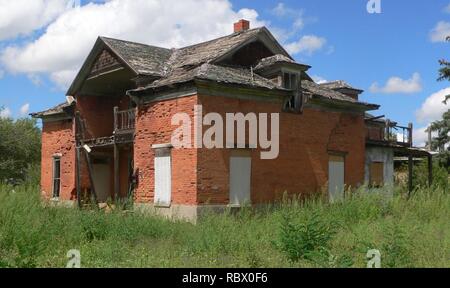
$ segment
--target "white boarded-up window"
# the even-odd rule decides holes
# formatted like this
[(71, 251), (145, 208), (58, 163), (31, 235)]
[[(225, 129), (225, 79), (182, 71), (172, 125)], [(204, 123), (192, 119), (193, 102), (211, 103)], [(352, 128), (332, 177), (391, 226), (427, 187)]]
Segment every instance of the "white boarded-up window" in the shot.
[(60, 197), (61, 177), (61, 157), (59, 156), (54, 156), (53, 159), (53, 177), (52, 194), (53, 198), (58, 198)]
[(343, 199), (344, 198), (345, 180), (345, 157), (337, 155), (330, 155), (329, 160), (329, 180), (328, 178), (329, 186), (329, 198), (331, 202)]
[(251, 195), (250, 197), (251, 189), (251, 156), (249, 151), (233, 151), (230, 160), (230, 193), (229, 197), (230, 205), (240, 206), (251, 203)]
[(155, 150), (154, 169), (155, 190), (154, 201), (155, 205), (159, 206), (168, 207), (171, 205), (171, 181), (172, 177), (171, 172), (171, 154), (170, 149), (166, 148), (159, 148)]

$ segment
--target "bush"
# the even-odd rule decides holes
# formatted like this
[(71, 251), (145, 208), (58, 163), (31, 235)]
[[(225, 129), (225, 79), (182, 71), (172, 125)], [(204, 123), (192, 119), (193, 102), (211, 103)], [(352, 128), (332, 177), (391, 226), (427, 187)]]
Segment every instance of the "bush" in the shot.
[[(449, 175), (447, 169), (440, 165), (438, 161), (433, 161), (433, 169), (432, 186), (431, 188), (435, 190), (440, 189), (447, 191), (450, 189), (449, 179)], [(413, 171), (413, 185), (416, 189), (427, 188), (429, 184), (428, 183), (428, 165), (427, 161), (421, 161), (419, 164), (414, 166)]]
[(319, 259), (322, 263), (324, 259), (328, 259), (330, 255), (329, 251), (330, 243), (337, 230), (337, 226), (336, 223), (327, 221), (318, 212), (313, 212), (311, 215), (302, 220), (296, 219), (291, 215), (286, 212), (282, 217), (279, 239), (279, 246), (282, 252), (283, 251), (290, 261), (296, 262), (301, 259), (304, 259), (312, 261)]

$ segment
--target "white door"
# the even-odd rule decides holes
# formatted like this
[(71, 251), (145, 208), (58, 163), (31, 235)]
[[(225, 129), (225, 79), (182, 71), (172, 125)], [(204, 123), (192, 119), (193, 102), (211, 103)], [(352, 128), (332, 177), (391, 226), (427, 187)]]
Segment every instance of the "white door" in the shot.
[(95, 191), (97, 195), (97, 199), (99, 203), (106, 203), (111, 196), (111, 170), (107, 160), (98, 160), (94, 161), (93, 168), (93, 176), (95, 188)]
[(170, 151), (157, 151), (154, 162), (155, 180), (155, 190), (154, 203), (158, 206), (162, 206), (169, 207), (171, 203), (171, 160)]
[(345, 158), (342, 156), (330, 156), (329, 163), (329, 198), (331, 202), (343, 199), (344, 195), (345, 181)]
[(250, 190), (251, 192), (251, 159), (250, 155), (232, 155), (230, 159), (230, 198), (229, 200), (231, 205), (242, 205), (251, 203)]

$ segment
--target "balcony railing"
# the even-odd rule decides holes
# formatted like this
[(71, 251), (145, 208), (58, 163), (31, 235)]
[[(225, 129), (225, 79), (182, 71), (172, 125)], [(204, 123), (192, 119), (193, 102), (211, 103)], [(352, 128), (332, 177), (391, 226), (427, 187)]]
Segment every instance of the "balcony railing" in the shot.
[[(384, 121), (384, 123), (380, 121), (376, 122), (378, 124), (373, 126), (369, 124), (368, 127), (367, 140), (377, 142), (384, 142), (401, 146), (406, 147), (413, 147), (413, 126), (411, 122), (408, 126), (400, 126), (393, 122), (392, 123), (389, 119)], [(378, 129), (378, 133), (374, 133), (374, 129)], [(368, 121), (371, 122), (370, 118)]]
[(132, 132), (135, 128), (135, 109), (132, 109), (120, 111), (118, 107), (114, 107), (114, 130), (115, 134)]

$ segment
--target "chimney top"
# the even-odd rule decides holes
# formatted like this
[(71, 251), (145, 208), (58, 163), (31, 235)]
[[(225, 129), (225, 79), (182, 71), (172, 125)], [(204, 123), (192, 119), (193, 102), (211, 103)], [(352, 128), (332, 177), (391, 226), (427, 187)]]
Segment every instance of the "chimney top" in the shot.
[(244, 19), (242, 19), (235, 23), (234, 24), (234, 31), (235, 33), (245, 31), (250, 29), (250, 22)]

